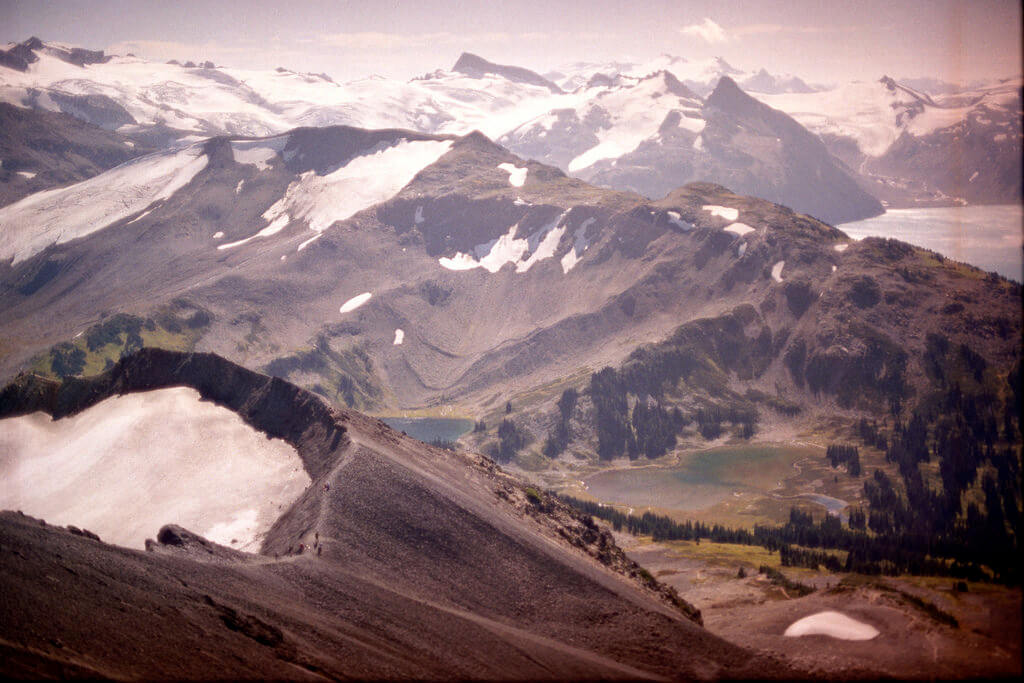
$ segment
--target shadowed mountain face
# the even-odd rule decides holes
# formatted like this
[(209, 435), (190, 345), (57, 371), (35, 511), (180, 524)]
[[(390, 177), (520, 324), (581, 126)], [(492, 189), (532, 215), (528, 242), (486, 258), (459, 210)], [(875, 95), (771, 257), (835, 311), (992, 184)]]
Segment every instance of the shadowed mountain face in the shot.
[(146, 153), (153, 149), (117, 134), (86, 123), (70, 115), (16, 107), (6, 103), (0, 104), (0, 207), (39, 191), (87, 179), (128, 160)]
[[(23, 675), (91, 675), (152, 678), (278, 676), (600, 678), (779, 676), (790, 672), (709, 635), (690, 620), (700, 616), (628, 561), (611, 539), (558, 502), (524, 487), (478, 456), (430, 448), (355, 412), (332, 410), (310, 394), (280, 380), (257, 375), (211, 355), (146, 350), (127, 358), (96, 379), (57, 384), (26, 375), (0, 393), (0, 414), (7, 417), (41, 409), (57, 417), (82, 411), (110, 396), (171, 386), (190, 386), (270, 436), (283, 438), (298, 450), (313, 484), (273, 525), (258, 556), (220, 547), (176, 526), (164, 527), (143, 553), (107, 545), (74, 528), (69, 532), (11, 512), (0, 514), (5, 601), (0, 609), (7, 673)], [(67, 577), (56, 586), (37, 580), (43, 575)]]

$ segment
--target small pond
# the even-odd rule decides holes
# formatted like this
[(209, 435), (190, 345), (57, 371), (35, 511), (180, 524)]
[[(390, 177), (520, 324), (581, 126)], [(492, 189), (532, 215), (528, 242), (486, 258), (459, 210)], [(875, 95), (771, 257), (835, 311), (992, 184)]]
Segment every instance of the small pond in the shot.
[(473, 430), (474, 420), (462, 418), (408, 417), (381, 417), (380, 419), (389, 426), (421, 441), (429, 443), (438, 440), (455, 442), (459, 437)]
[(741, 446), (718, 448), (686, 454), (678, 465), (631, 467), (600, 472), (584, 479), (590, 494), (602, 501), (640, 507), (650, 506), (683, 511), (694, 511), (710, 507), (736, 493), (768, 493), (777, 486), (778, 482), (793, 475), (793, 463), (812, 454), (820, 456), (820, 452), (797, 446)]

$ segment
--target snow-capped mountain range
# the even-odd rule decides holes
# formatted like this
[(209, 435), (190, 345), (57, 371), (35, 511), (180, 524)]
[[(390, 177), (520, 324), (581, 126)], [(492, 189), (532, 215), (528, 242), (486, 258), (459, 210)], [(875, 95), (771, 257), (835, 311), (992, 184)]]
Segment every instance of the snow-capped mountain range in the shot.
[(640, 78), (662, 71), (670, 73), (690, 90), (702, 97), (707, 96), (715, 87), (722, 76), (729, 76), (749, 92), (768, 94), (813, 92), (824, 89), (824, 86), (811, 86), (798, 77), (791, 74), (772, 75), (762, 68), (756, 71), (744, 71), (733, 66), (720, 57), (701, 60), (691, 60), (677, 56), (663, 54), (654, 59), (644, 62), (577, 62), (548, 73), (546, 77), (558, 83), (564, 90), (571, 91), (601, 82), (613, 82), (623, 77)]
[[(129, 55), (115, 56), (33, 38), (0, 51), (0, 101), (22, 108), (64, 113), (148, 148), (191, 143), (215, 135), (260, 136), (280, 134), (299, 127), (346, 125), (369, 129), (400, 128), (426, 133), (464, 135), (477, 129), (521, 155), (545, 161), (592, 182), (658, 197), (685, 180), (717, 181), (751, 193), (795, 183), (813, 184), (814, 178), (791, 177), (795, 169), (774, 156), (784, 153), (783, 137), (765, 129), (753, 133), (761, 142), (752, 149), (743, 135), (718, 136), (719, 151), (713, 163), (707, 163), (707, 101), (723, 79), (794, 120), (825, 143), (835, 174), (859, 185), (860, 191), (893, 205), (930, 201), (1013, 201), (1020, 196), (1020, 79), (962, 92), (932, 96), (886, 78), (825, 89), (792, 76), (740, 70), (721, 59), (690, 60), (665, 54), (649, 62), (577, 63), (545, 75), (464, 53), (451, 70), (439, 70), (407, 82), (374, 76), (345, 83), (334, 82), (328, 75), (301, 73), (282, 68), (264, 71), (220, 67), (209, 63), (158, 63)], [(770, 198), (831, 221), (851, 220), (880, 212), (880, 205), (822, 187), (817, 193), (826, 212), (788, 191), (766, 192)], [(2, 195), (13, 199), (46, 186), (47, 170), (1, 148), (0, 182), (18, 186)], [(965, 130), (972, 139), (966, 154), (961, 148)], [(757, 175), (757, 183), (736, 180)], [(28, 174), (43, 174), (32, 184)]]

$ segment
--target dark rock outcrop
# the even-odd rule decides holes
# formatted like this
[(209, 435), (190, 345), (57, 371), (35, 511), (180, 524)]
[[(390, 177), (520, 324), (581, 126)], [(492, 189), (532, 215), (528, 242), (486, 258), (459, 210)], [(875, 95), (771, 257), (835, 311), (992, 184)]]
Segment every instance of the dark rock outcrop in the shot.
[(488, 61), (472, 53), (462, 53), (451, 70), (476, 78), (489, 74), (499, 75), (511, 81), (544, 87), (555, 93), (563, 92), (558, 86), (535, 72), (521, 67), (496, 64)]

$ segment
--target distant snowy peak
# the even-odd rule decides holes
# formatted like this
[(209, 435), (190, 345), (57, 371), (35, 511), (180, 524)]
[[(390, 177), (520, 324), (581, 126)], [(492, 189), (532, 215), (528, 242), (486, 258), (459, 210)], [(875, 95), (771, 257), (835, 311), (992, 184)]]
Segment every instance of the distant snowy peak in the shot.
[(770, 94), (789, 93), (809, 93), (818, 91), (798, 77), (790, 74), (780, 75), (772, 75), (763, 68), (755, 74), (742, 80), (741, 84), (743, 89), (750, 92)]
[(663, 54), (644, 63), (626, 62), (613, 62), (599, 63), (577, 62), (549, 74), (568, 92), (583, 87), (593, 87), (597, 85), (620, 85), (625, 78), (641, 79), (660, 72), (668, 72), (697, 96), (704, 97), (713, 91), (721, 77), (728, 76), (740, 83), (745, 90), (760, 93), (780, 93), (813, 92), (817, 90), (798, 77), (790, 74), (771, 74), (763, 68), (755, 72), (744, 71), (735, 67), (720, 57), (698, 60), (691, 60), (678, 56)]
[[(869, 157), (879, 157), (887, 152), (904, 133), (918, 138), (959, 125), (973, 117), (979, 108), (988, 108), (999, 118), (1018, 116), (1020, 111), (1020, 80), (977, 91), (970, 96), (936, 98), (884, 76), (876, 82), (853, 81), (828, 91), (809, 93), (791, 93), (776, 95), (765, 95), (761, 98), (772, 107), (787, 112), (807, 128), (825, 139), (845, 138), (854, 141), (860, 152)], [(1008, 133), (1014, 128), (1011, 121), (1005, 121)]]
[(676, 125), (697, 134), (705, 125), (700, 114), (702, 103), (698, 97), (669, 72), (661, 71), (639, 80), (631, 79), (618, 87), (597, 87), (578, 92), (577, 106), (554, 109), (531, 120), (513, 130), (497, 141), (524, 157), (538, 159), (576, 173), (604, 159), (613, 159), (634, 150), (645, 140), (657, 135), (668, 118)]
[(103, 50), (97, 51), (53, 43), (45, 43), (38, 38), (34, 36), (23, 42), (12, 46), (5, 50), (0, 50), (0, 65), (22, 72), (27, 71), (28, 65), (39, 61), (38, 52), (43, 52), (70, 64), (78, 66), (107, 62), (112, 58), (104, 54)]
[(495, 64), (471, 53), (463, 53), (452, 68), (452, 71), (476, 78), (489, 74), (499, 75), (513, 82), (523, 83), (547, 88), (552, 92), (558, 94), (563, 91), (557, 85), (533, 71), (517, 66)]

